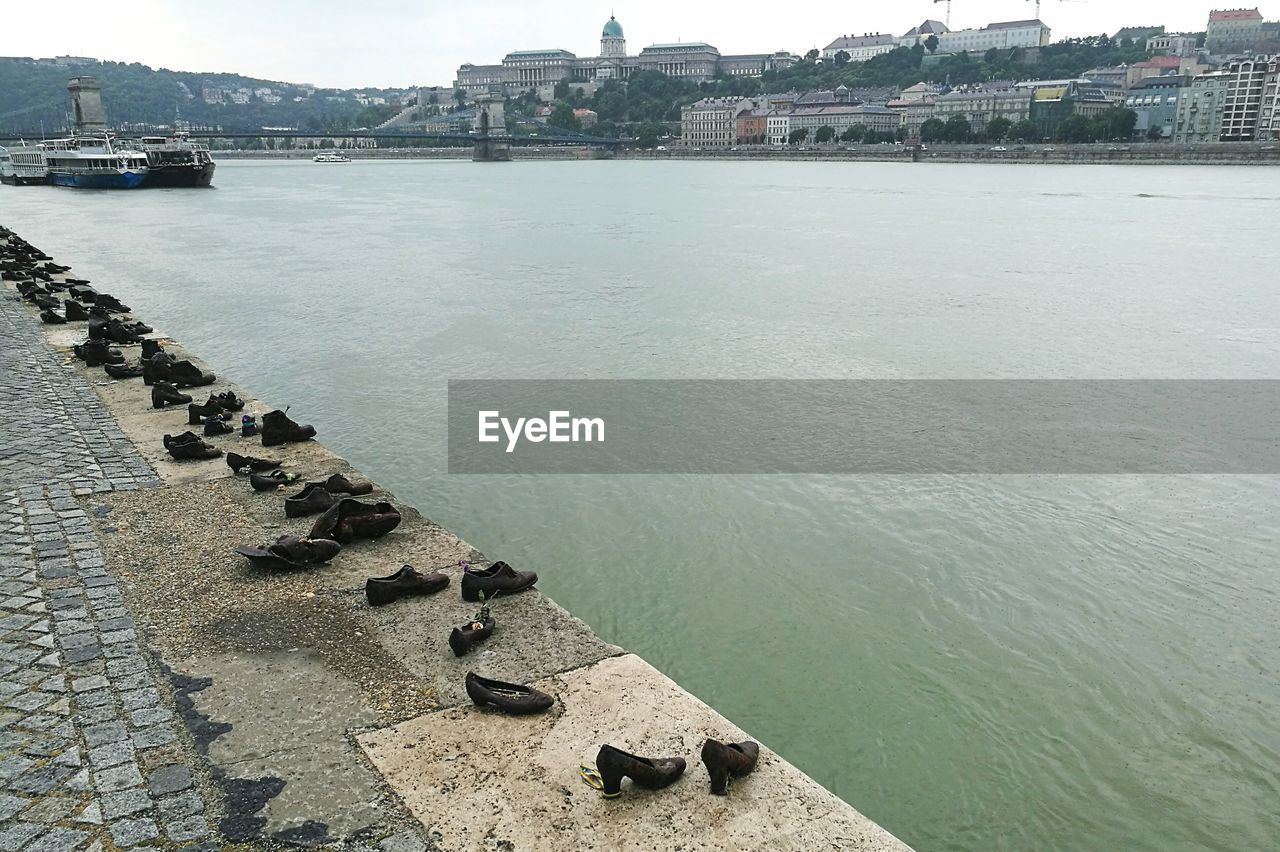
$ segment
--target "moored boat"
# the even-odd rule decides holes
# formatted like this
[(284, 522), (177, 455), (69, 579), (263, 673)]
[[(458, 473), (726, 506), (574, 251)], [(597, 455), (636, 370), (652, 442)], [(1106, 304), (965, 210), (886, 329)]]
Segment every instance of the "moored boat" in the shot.
[(147, 187), (205, 187), (210, 185), (216, 167), (206, 145), (191, 142), (185, 132), (177, 132), (169, 137), (144, 137), (136, 143), (136, 147), (147, 155), (149, 170), (146, 182)]
[(11, 185), (40, 185), (48, 183), (48, 168), (44, 150), (38, 146), (29, 146), (22, 142), (18, 147), (7, 148), (8, 170), (0, 165), (0, 180)]
[(39, 144), (47, 158), (50, 183), (59, 186), (100, 189), (133, 189), (143, 185), (150, 171), (146, 153), (124, 146), (117, 148), (109, 134), (98, 136), (75, 136), (60, 140), (48, 140)]
[(351, 162), (350, 158), (341, 152), (324, 152), (314, 156), (313, 161), (319, 163), (347, 163)]

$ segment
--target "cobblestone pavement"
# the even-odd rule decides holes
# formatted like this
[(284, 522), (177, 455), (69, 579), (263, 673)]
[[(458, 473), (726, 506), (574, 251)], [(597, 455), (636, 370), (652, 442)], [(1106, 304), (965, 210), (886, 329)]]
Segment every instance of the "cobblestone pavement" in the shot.
[(96, 492), (158, 485), (154, 473), (123, 436), (88, 384), (42, 340), (35, 316), (6, 289), (0, 301), (0, 850), (56, 851), (201, 845), (214, 849), (202, 799), (178, 743), (182, 727), (168, 706), (173, 691), (154, 675), (114, 578), (109, 576), (90, 521), (77, 497)]

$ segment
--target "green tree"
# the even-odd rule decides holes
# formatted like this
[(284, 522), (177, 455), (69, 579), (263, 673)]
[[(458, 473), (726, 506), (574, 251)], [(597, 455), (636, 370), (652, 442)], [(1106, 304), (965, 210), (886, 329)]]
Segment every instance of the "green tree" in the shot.
[(923, 44), (930, 54), (935, 54), (939, 47), (940, 42), (936, 34), (931, 33), (925, 40)]
[(1036, 141), (1039, 137), (1039, 132), (1035, 125), (1029, 120), (1022, 120), (1012, 125), (1008, 132), (1008, 138), (1020, 141), (1027, 142)]
[(841, 142), (860, 142), (864, 138), (867, 128), (862, 124), (853, 124), (846, 129), (839, 137)]
[(921, 124), (920, 133), (921, 141), (927, 143), (943, 141), (946, 135), (947, 127), (943, 121), (937, 118), (930, 118)]
[(820, 56), (820, 51), (816, 48), (812, 48), (805, 54), (804, 58), (809, 62), (816, 62)]
[(990, 65), (994, 65), (998, 63), (1000, 52), (998, 48), (993, 47), (993, 48), (988, 49), (984, 55), (984, 62)]
[(562, 102), (556, 104), (548, 120), (549, 125), (554, 128), (575, 131), (581, 131), (581, 123), (574, 113), (573, 107), (566, 103)]
[(652, 149), (657, 146), (660, 133), (660, 126), (652, 122), (646, 122), (640, 126), (637, 140), (637, 144), (642, 148)]
[(957, 114), (950, 117), (945, 124), (944, 137), (949, 143), (963, 143), (969, 141), (972, 135), (972, 125), (965, 116)]
[(847, 51), (841, 50), (834, 55), (834, 63), (837, 68), (843, 67), (849, 63), (851, 59), (851, 56)]
[(1134, 133), (1138, 117), (1134, 110), (1124, 107), (1113, 107), (1098, 117), (1098, 138), (1116, 141), (1127, 141), (1131, 139)]
[(1098, 125), (1091, 119), (1082, 115), (1074, 114), (1066, 117), (1059, 124), (1057, 128), (1057, 137), (1059, 141), (1074, 143), (1085, 143), (1095, 141), (1098, 129)]
[(989, 140), (998, 142), (1003, 141), (1008, 137), (1014, 123), (1003, 117), (997, 117), (988, 122), (986, 133)]
[(788, 138), (789, 144), (794, 145), (798, 144), (806, 140), (808, 136), (808, 131), (805, 127), (791, 132)]
[(820, 144), (824, 144), (832, 141), (836, 135), (834, 128), (827, 126), (822, 126), (815, 131), (814, 141)]
[(1158, 125), (1152, 125), (1148, 130), (1146, 134), (1148, 141), (1153, 142), (1159, 142), (1164, 138), (1163, 129)]

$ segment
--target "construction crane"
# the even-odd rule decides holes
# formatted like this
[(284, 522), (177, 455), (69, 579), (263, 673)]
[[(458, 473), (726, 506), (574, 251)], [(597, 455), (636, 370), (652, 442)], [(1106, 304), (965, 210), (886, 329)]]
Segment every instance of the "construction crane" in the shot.
[(943, 1), (946, 5), (946, 13), (944, 22), (948, 29), (950, 28), (951, 14), (951, 0), (933, 0), (934, 5)]
[[(1028, 0), (1028, 2), (1034, 2), (1036, 10), (1036, 19), (1040, 19), (1042, 2), (1044, 0)], [(1086, 2), (1086, 0), (1059, 0), (1059, 2)]]

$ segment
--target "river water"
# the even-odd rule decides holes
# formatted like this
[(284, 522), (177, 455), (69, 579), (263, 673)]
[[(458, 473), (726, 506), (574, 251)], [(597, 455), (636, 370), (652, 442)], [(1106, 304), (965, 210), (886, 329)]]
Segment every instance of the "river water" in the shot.
[(106, 193), (0, 186), (0, 219), (259, 394), (318, 426), (322, 441), (489, 555), (541, 572), (541, 587), (604, 636), (642, 656), (919, 850), (1066, 849), (1276, 849), (1280, 843), (1280, 482), (1269, 476), (446, 476), (445, 381), (461, 378), (1280, 378), (1280, 245), (1275, 229), (1280, 170), (1246, 168), (630, 162), (359, 162), (348, 164), (221, 162), (213, 190)]

